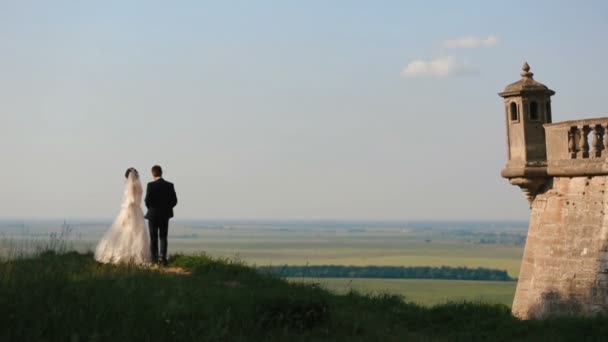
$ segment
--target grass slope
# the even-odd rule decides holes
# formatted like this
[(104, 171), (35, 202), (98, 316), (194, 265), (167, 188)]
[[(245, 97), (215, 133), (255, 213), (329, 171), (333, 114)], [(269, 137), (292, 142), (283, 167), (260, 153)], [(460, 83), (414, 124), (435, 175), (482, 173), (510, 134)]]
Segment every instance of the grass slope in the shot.
[(0, 262), (0, 341), (135, 341), (158, 340), (185, 341), (249, 341), (272, 340), (307, 341), (471, 341), (550, 340), (554, 341), (583, 340), (602, 340), (608, 333), (608, 319), (601, 317), (589, 319), (566, 318), (543, 321), (519, 321), (510, 315), (508, 307), (496, 304), (451, 303), (428, 308), (404, 302), (400, 297), (387, 295), (368, 296), (351, 293), (342, 296), (330, 293), (313, 284), (295, 284), (267, 275), (262, 275), (247, 266), (228, 260), (211, 259), (205, 256), (174, 256), (171, 264), (185, 268), (190, 274), (179, 274), (129, 266), (100, 265), (95, 262), (90, 254), (46, 252), (33, 258)]

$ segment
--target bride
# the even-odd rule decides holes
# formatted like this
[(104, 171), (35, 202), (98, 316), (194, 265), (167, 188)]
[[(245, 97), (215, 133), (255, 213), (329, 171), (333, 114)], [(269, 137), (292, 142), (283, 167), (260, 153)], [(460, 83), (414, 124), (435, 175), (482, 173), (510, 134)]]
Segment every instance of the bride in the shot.
[(151, 262), (150, 236), (146, 228), (144, 216), (141, 207), (142, 195), (143, 191), (137, 170), (133, 168), (128, 168), (125, 174), (126, 182), (123, 201), (121, 210), (110, 229), (103, 237), (98, 244), (95, 251), (95, 259), (100, 262), (105, 263), (124, 263), (147, 264)]

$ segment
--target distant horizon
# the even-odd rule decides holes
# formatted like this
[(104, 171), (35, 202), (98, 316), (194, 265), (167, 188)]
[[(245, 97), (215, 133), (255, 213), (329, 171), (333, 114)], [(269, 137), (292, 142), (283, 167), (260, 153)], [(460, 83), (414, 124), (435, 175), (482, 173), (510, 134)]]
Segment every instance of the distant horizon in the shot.
[[(529, 220), (513, 219), (388, 219), (384, 220), (378, 219), (341, 219), (323, 218), (319, 219), (301, 218), (286, 219), (280, 218), (269, 218), (267, 219), (255, 218), (174, 218), (170, 222), (244, 222), (267, 223), (297, 222), (308, 223), (330, 223), (334, 222), (339, 223), (424, 223), (523, 223), (528, 224)], [(115, 218), (80, 218), (76, 217), (68, 218), (36, 217), (24, 218), (10, 217), (0, 218), (0, 223), (20, 221), (41, 222), (63, 222), (70, 223), (70, 221), (79, 221), (85, 223), (100, 222), (111, 222)]]

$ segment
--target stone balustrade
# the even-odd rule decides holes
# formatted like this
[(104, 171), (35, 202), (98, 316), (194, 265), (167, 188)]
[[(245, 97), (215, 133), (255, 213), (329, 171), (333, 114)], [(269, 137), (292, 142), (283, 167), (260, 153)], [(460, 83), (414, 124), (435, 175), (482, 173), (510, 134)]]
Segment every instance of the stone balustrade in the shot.
[(569, 121), (547, 124), (544, 125), (546, 137), (547, 157), (547, 172), (549, 176), (579, 176), (608, 175), (608, 117), (600, 118)]

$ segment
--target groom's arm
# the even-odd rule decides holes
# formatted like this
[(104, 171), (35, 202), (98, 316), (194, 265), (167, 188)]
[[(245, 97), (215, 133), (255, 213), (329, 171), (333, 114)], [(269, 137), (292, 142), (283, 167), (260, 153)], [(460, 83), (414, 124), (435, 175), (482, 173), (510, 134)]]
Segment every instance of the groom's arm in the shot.
[(176, 206), (178, 202), (174, 186), (172, 183), (171, 188), (171, 192), (170, 205), (172, 208)]
[(146, 208), (150, 208), (151, 204), (150, 191), (150, 183), (148, 183), (147, 186), (146, 193), (144, 201), (146, 206)]

